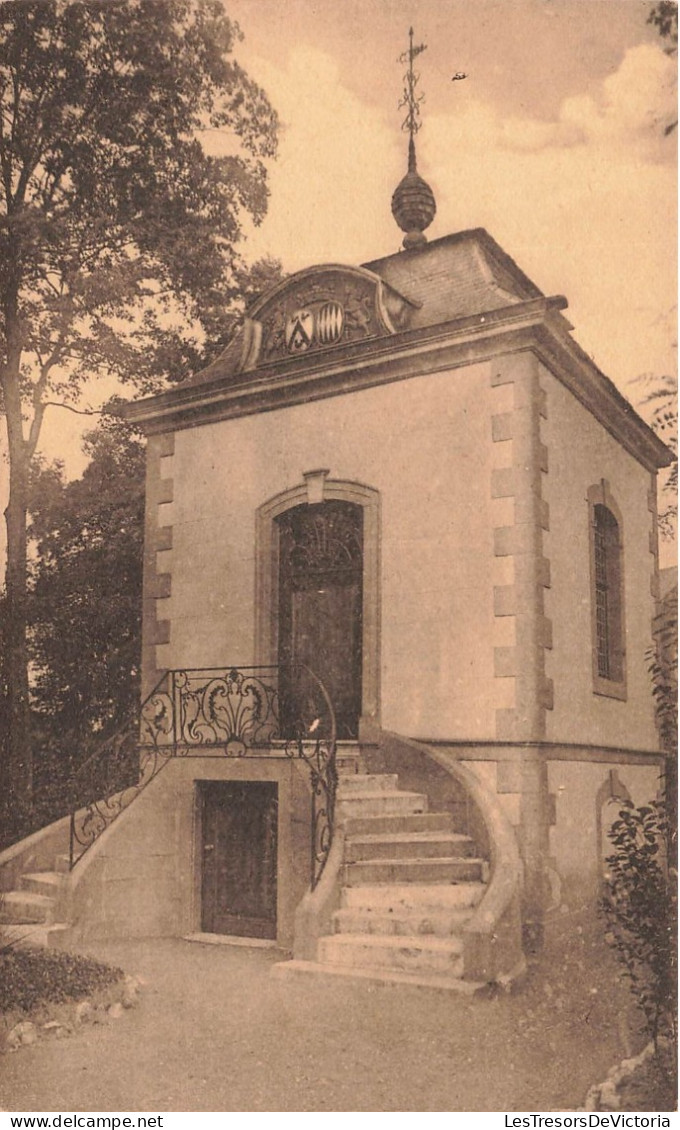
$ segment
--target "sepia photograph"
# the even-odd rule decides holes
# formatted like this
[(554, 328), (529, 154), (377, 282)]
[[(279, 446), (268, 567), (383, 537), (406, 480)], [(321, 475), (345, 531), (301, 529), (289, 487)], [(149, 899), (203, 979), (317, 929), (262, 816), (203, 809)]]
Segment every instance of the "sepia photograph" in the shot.
[(0, 1127), (177, 1129), (228, 1112), (484, 1114), (498, 1127), (672, 1127), (677, 1106), (677, 3), (673, 0), (0, 0), (0, 650)]

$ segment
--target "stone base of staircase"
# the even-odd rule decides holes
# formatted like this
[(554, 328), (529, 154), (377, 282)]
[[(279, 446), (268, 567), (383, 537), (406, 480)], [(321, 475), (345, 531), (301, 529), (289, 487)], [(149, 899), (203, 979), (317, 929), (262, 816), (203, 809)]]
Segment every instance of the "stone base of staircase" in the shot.
[(64, 855), (56, 855), (54, 862), (54, 869), (50, 871), (28, 872), (20, 876), (17, 889), (0, 894), (0, 929), (3, 943), (15, 946), (47, 946), (58, 945), (60, 935), (69, 929), (69, 925), (54, 921), (56, 906), (61, 887), (69, 872), (69, 857)]
[(360, 979), (376, 985), (407, 985), (468, 994), (478, 992), (484, 984), (465, 979), (463, 929), (484, 894), (489, 865), (478, 857), (471, 837), (455, 832), (449, 813), (429, 813), (426, 795), (399, 789), (397, 775), (359, 773), (339, 779), (335, 820), (344, 830), (344, 857), (337, 876), (340, 892), (340, 907), (331, 914), (330, 931), (317, 939), (314, 960), (294, 960), (274, 966), (276, 977), (317, 976)]
[(409, 986), (420, 989), (448, 992), (466, 995), (473, 995), (487, 988), (485, 984), (442, 974), (420, 972), (416, 973), (385, 969), (335, 965), (299, 960), (292, 960), (275, 965), (272, 970), (272, 975), (278, 979), (305, 979), (311, 976), (332, 979), (360, 981), (376, 986)]

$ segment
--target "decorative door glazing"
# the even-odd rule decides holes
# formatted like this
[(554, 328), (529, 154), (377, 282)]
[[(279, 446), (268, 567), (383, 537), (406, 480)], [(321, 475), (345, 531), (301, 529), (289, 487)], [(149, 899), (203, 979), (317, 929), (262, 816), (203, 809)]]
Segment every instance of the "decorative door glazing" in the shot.
[(319, 504), (297, 506), (279, 517), (279, 659), (281, 666), (281, 720), (285, 736), (307, 731), (319, 713), (318, 692), (304, 672), (294, 664), (304, 664), (314, 672), (326, 687), (336, 715), (338, 739), (357, 739), (361, 706), (363, 533), (363, 511), (361, 506), (339, 500), (330, 500)]

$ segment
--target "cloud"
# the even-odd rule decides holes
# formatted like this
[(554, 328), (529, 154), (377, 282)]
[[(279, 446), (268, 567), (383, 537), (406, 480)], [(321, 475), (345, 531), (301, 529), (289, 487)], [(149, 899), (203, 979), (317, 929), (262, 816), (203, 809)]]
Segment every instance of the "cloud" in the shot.
[(676, 117), (676, 64), (657, 45), (643, 44), (627, 50), (618, 69), (600, 84), (596, 90), (565, 99), (554, 121), (533, 117), (507, 117), (500, 106), (479, 100), (465, 102), (457, 113), (446, 118), (446, 128), (455, 142), (468, 149), (503, 149), (523, 153), (591, 145), (608, 148), (608, 159), (619, 157), (627, 161), (633, 157), (653, 161), (674, 161), (674, 151), (664, 135), (664, 126)]
[(560, 117), (560, 126), (582, 130), (585, 143), (594, 142), (610, 146), (642, 147), (650, 159), (664, 159), (671, 147), (664, 145), (664, 125), (676, 116), (676, 63), (656, 45), (643, 44), (628, 49), (618, 70), (605, 80), (600, 91), (595, 96), (588, 94), (564, 100)]
[[(265, 227), (270, 253), (282, 258), (288, 269), (295, 269), (316, 261), (361, 261), (371, 243), (365, 227), (377, 200), (381, 200), (389, 217), (389, 198), (405, 160), (399, 146), (399, 136), (389, 127), (381, 110), (367, 106), (340, 82), (337, 64), (326, 53), (302, 45), (291, 51), (284, 69), (261, 61), (257, 66), (258, 78), (276, 106), (283, 124), (278, 159), (270, 168), (271, 201)], [(258, 234), (250, 229), (251, 245), (262, 245)]]

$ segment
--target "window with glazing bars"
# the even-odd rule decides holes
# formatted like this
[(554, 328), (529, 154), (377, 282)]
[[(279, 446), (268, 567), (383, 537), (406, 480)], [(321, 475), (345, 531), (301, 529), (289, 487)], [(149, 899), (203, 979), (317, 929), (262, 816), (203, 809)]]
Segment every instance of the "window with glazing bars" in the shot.
[(593, 535), (594, 541), (596, 642), (597, 650), (597, 671), (601, 678), (619, 682), (623, 677), (623, 650), (621, 594), (621, 553), (618, 522), (610, 510), (602, 505), (594, 505)]

